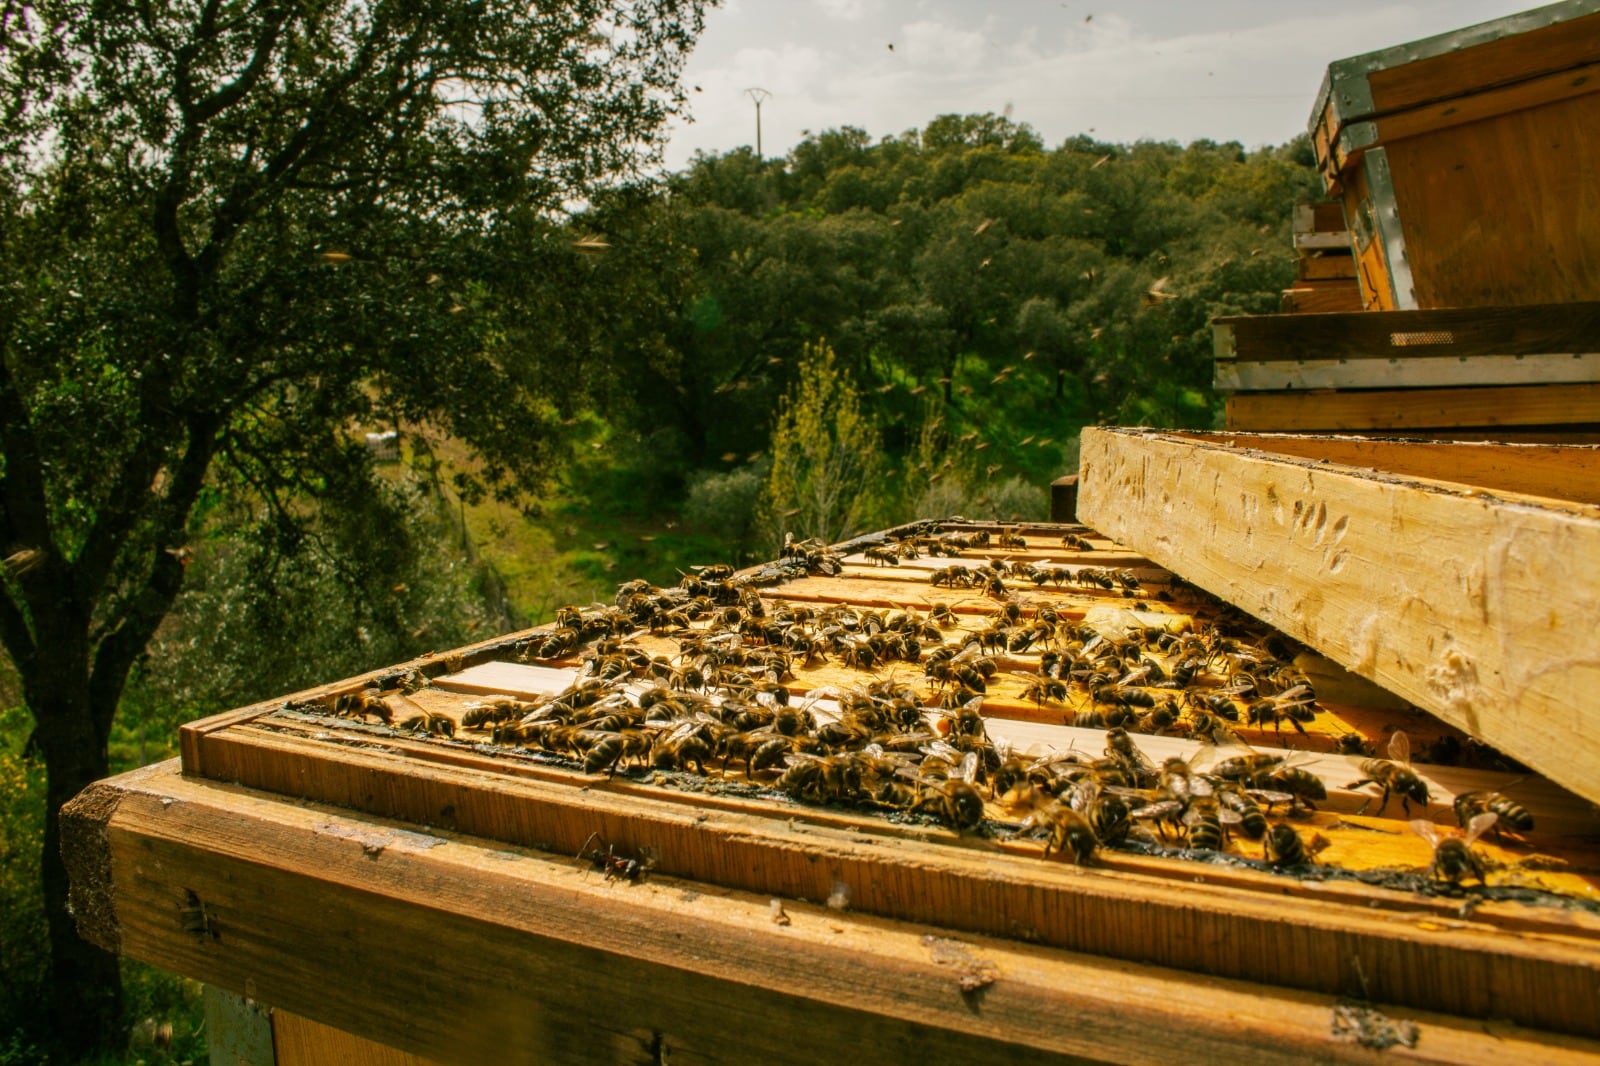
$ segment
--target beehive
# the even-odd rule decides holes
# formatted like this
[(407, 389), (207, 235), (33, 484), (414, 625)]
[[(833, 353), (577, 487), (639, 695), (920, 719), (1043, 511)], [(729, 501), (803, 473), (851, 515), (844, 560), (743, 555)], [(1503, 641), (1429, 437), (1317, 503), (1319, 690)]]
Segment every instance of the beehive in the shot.
[[(775, 714), (783, 698), (824, 725), (872, 682), (911, 690), (919, 719), (904, 774), (862, 768), (856, 787), (809, 790), (786, 781), (794, 767), (844, 756), (850, 744), (795, 751), (770, 769), (747, 777), (738, 761), (709, 756), (706, 774), (642, 754), (583, 766), (600, 742), (553, 744), (464, 726), (466, 715), (514, 699), (528, 716), (613, 662), (617, 604), (579, 608), (565, 618), (583, 638), (534, 630), (185, 727), (183, 767), (187, 780), (221, 782), (409, 824), (414, 830), (342, 828), (374, 863), (393, 846), (457, 836), (546, 852), (608, 890), (644, 881), (771, 902), (770, 916), (850, 913), (853, 922), (915, 923), (959, 947), (927, 947), (934, 965), (973, 994), (1015, 973), (985, 937), (1229, 979), (1467, 1017), (1492, 1013), (1535, 1028), (1593, 1035), (1595, 936), (1600, 934), (1593, 819), (1586, 806), (1553, 785), (1509, 767), (1454, 728), (1417, 712), (1310, 656), (1297, 659), (1301, 679), (1272, 690), (1265, 665), (1289, 654), (1268, 630), (1085, 527), (905, 527), (801, 562), (701, 581), (702, 590), (623, 589), (622, 598), (662, 597), (658, 607), (707, 595), (716, 609), (699, 618), (628, 617), (623, 641), (640, 649), (642, 674), (617, 677), (628, 703), (661, 686), (670, 688), (741, 650), (737, 698)], [(973, 780), (983, 811), (975, 825), (951, 802), (954, 756), (938, 777), (924, 765), (936, 751), (979, 734), (962, 711), (938, 706), (960, 684), (927, 662), (993, 662), (981, 703), (981, 732), (1028, 767), (1103, 761), (1114, 742), (1088, 716), (1122, 716), (1133, 745), (1153, 769), (1177, 757), (1196, 770), (1243, 751), (1224, 729), (1259, 752), (1295, 753), (1329, 793), (1312, 808), (1275, 798), (1267, 818), (1326, 846), (1302, 862), (1272, 862), (1262, 842), (1233, 825), (1221, 850), (1201, 849), (1180, 817), (1137, 816), (1126, 842), (1099, 846), (1078, 865), (1069, 845), (1047, 852), (1050, 799), (1025, 782), (998, 786), (990, 763)], [(146, 958), (238, 986), (224, 959), (241, 938), (263, 956), (304, 950), (293, 935), (278, 942), (251, 912), (271, 886), (238, 869), (191, 890), (221, 939), (197, 943), (180, 920), (184, 895), (166, 920), (118, 941)], [(1538, 831), (1477, 842), (1487, 883), (1430, 874), (1432, 847), (1407, 826), (1408, 816), (1454, 826), (1453, 796), (1501, 790), (1533, 814)], [(1047, 656), (1097, 643), (1121, 646), (1169, 674), (1186, 655), (1212, 660), (1192, 671), (1193, 698), (1143, 677), (1066, 675), (1065, 691), (1039, 690)], [(1430, 799), (1403, 812), (1397, 795), (1382, 808), (1362, 764), (1384, 756), (1400, 731), (1418, 753), (1467, 765), (1417, 765)], [(918, 620), (921, 659), (861, 656), (873, 635), (840, 619)], [(269, 1001), (360, 1032), (349, 1017), (277, 987)], [(796, 623), (813, 635), (793, 638), (787, 674), (758, 665)], [(1131, 810), (1159, 803), (1165, 785), (1152, 778), (1127, 783)], [(925, 554), (940, 537), (990, 539), (946, 557)], [(274, 805), (250, 799), (248, 815), (288, 834)], [(196, 880), (193, 863), (163, 850), (173, 876)], [(883, 787), (896, 781), (927, 802), (890, 802)], [(1254, 697), (1235, 690), (1248, 663), (1261, 674)], [(1294, 718), (1305, 682), (1316, 688), (1316, 711)], [(370, 1036), (437, 1054), (438, 1048), (369, 1028)], [(889, 557), (890, 545), (921, 541), (921, 558)], [(1029, 641), (1020, 636), (1051, 611), (1053, 631)], [(627, 726), (667, 737), (674, 721)], [(1008, 612), (1017, 616), (1003, 640), (990, 635)], [(1175, 700), (1174, 720), (1152, 719), (1165, 699)], [(367, 871), (340, 867), (339, 877), (365, 884)], [(692, 705), (712, 694), (694, 687), (679, 697)], [(809, 662), (800, 647), (825, 641)], [(191, 792), (185, 812), (205, 809)]]
[(1570, 0), (1462, 30), (1335, 62), (1330, 67), (1309, 127), (1328, 192), (1342, 199), (1358, 262), (1364, 305), (1369, 309), (1398, 310), (1552, 303), (1600, 299), (1600, 185), (1593, 162), (1600, 147), (1600, 6), (1591, 0)]

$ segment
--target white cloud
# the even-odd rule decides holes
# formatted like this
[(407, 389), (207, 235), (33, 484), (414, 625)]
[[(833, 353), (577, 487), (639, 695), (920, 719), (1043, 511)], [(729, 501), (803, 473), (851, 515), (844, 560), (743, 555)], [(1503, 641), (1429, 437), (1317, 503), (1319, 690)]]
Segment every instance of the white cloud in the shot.
[(825, 17), (834, 20), (852, 22), (861, 20), (868, 12), (868, 0), (812, 0), (815, 5)]
[(743, 0), (744, 13), (713, 12), (687, 78), (705, 91), (692, 95), (697, 123), (678, 132), (668, 150), (669, 165), (682, 166), (696, 147), (721, 152), (754, 142), (754, 108), (744, 90), (759, 85), (774, 94), (762, 109), (764, 151), (770, 156), (783, 154), (808, 131), (851, 124), (879, 137), (922, 126), (940, 113), (1000, 112), (1012, 102), (1014, 119), (1034, 126), (1049, 145), (1086, 131), (1103, 141), (1233, 139), (1250, 146), (1286, 141), (1304, 130), (1328, 62), (1507, 14), (1520, 0), (1345, 0), (1350, 11), (1254, 0), (1219, 0), (1206, 6), (1143, 0), (1108, 10), (1022, 0), (817, 0)]

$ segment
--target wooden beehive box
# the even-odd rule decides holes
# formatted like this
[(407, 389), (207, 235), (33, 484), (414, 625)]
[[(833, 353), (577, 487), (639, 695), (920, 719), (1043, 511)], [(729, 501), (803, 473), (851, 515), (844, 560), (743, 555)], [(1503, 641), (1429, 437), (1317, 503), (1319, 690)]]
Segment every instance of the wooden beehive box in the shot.
[[(202, 782), (246, 788), (239, 811), (213, 797), (240, 870), (207, 877), (207, 895), (161, 878), (199, 878), (174, 851), (193, 843), (150, 844), (141, 821), (117, 907), (149, 894), (158, 918), (119, 944), (185, 972), (209, 967), (236, 986), (241, 969), (230, 950), (272, 954), (306, 949), (245, 910), (282, 891), (254, 883), (247, 819), (291, 840), (295, 814), (251, 798), (266, 793), (407, 823), (430, 840), (441, 833), (542, 851), (592, 872), (596, 884), (663, 877), (794, 908), (829, 904), (862, 920), (931, 928), (935, 965), (959, 962), (942, 937), (1020, 939), (1047, 960), (1073, 953), (1308, 995), (1343, 996), (1465, 1018), (1496, 1016), (1540, 1030), (1599, 1037), (1600, 849), (1593, 812), (1558, 786), (1509, 766), (1466, 734), (1287, 644), (1265, 627), (1087, 527), (949, 525), (904, 527), (801, 560), (664, 590), (625, 585), (614, 603), (564, 611), (561, 625), (472, 646), (190, 725), (183, 730), (183, 785), (139, 819), (201, 809)], [(996, 782), (1003, 770), (1039, 772), (1112, 757), (1106, 718), (1120, 722), (1150, 773), (1178, 757), (1197, 769), (1253, 748), (1297, 757), (1328, 793), (1311, 810), (1275, 797), (1267, 818), (1292, 830), (1307, 862), (1290, 862), (1238, 827), (1219, 850), (1205, 850), (1186, 827), (1137, 818), (1128, 841), (1099, 847), (1080, 865), (1046, 849), (1051, 804), (1038, 785)], [(736, 759), (662, 760), (681, 716), (707, 698), (813, 714), (807, 734), (866, 714), (862, 700), (894, 704), (914, 738), (907, 772), (883, 770), (865, 735), (803, 750), (750, 777)], [(1487, 883), (1441, 879), (1428, 870), (1433, 848), (1406, 825), (1409, 816), (1453, 826), (1455, 796), (1504, 791), (1536, 818), (1537, 832), (1478, 842)], [(497, 705), (536, 724), (546, 709), (585, 690), (611, 713), (676, 695), (686, 706), (651, 724), (544, 728), (468, 726)], [(1379, 806), (1365, 762), (1389, 753), (1397, 732), (1408, 737), (1430, 797), (1402, 812), (1398, 796)], [(982, 814), (968, 823), (950, 769), (928, 770), (944, 744), (971, 743), (982, 732), (1006, 762), (973, 761)], [(1328, 1034), (1251, 1031), (1259, 1049), (1324, 1047)], [(655, 743), (611, 763), (602, 733), (650, 732)], [(967, 684), (984, 689), (981, 706), (941, 710), (941, 698)], [(1053, 689), (1040, 672), (1053, 654), (1083, 662)], [(315, 1016), (318, 998), (280, 987), (264, 996)], [(1154, 779), (1131, 782), (1130, 808), (1161, 802)], [(969, 958), (958, 974), (980, 992), (998, 975)], [(921, 647), (911, 655), (878, 632), (915, 629)], [(342, 872), (321, 865), (314, 881), (370, 879), (366, 866)], [(380, 1027), (367, 1032), (401, 1046), (435, 1046)], [(1299, 683), (1315, 686), (1316, 709), (1297, 716)], [(196, 909), (220, 930), (215, 944), (194, 933)], [(1060, 1036), (1048, 1027), (1017, 1039), (1038, 1048)], [(177, 891), (168, 929), (159, 922), (161, 893)], [(1189, 675), (1184, 688), (1157, 685), (1161, 673)], [(1194, 1029), (1194, 1014), (1177, 1011), (1165, 1025)], [(1128, 661), (1096, 677), (1112, 647)], [(710, 599), (693, 617), (674, 614), (699, 595)], [(1133, 1042), (1105, 1048), (1112, 1059), (1138, 1054)], [(377, 840), (380, 832), (342, 828), (334, 835)], [(168, 874), (140, 863), (154, 846)], [(891, 787), (910, 788), (920, 802), (889, 798)], [(888, 553), (921, 542), (918, 559)], [(789, 777), (821, 761), (834, 770)]]
[(1362, 310), (1361, 291), (1357, 284), (1357, 269), (1340, 202), (1330, 200), (1297, 204), (1293, 214), (1293, 242), (1296, 254), (1297, 282), (1283, 293), (1281, 310), (1285, 313), (1331, 313)]
[(1309, 126), (1327, 189), (1342, 200), (1355, 247), (1365, 307), (1384, 310), (1551, 303), (1600, 299), (1600, 94), (1600, 5), (1591, 0), (1570, 0), (1462, 30), (1335, 62), (1330, 67)]
[(1215, 387), (1227, 396), (1227, 427), (1236, 430), (1440, 433), (1512, 439), (1560, 438), (1575, 443), (1593, 440), (1600, 429), (1600, 302), (1538, 306), (1331, 314), (1222, 317), (1214, 321)]

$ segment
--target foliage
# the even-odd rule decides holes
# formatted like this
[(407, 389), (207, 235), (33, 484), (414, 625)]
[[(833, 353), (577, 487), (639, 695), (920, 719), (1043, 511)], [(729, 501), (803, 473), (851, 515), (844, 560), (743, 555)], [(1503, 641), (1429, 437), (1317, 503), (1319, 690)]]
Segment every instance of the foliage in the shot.
[(403, 552), (401, 501), (383, 489), (356, 429), (424, 425), (470, 445), (475, 462), (449, 474), (458, 493), (508, 495), (536, 484), (563, 449), (562, 424), (608, 377), (609, 329), (630, 327), (627, 310), (606, 314), (584, 251), (560, 222), (572, 203), (623, 198), (682, 96), (676, 77), (701, 23), (702, 0), (570, 0), (539, 5), (406, 0), (317, 4), (139, 4), (44, 0), (5, 9), (0, 54), (0, 553), (0, 638), (16, 667), (48, 773), (42, 878), (51, 948), (56, 1034), (76, 1049), (119, 1036), (115, 960), (78, 940), (65, 906), (65, 872), (55, 845), (59, 806), (109, 768), (107, 746), (128, 677), (182, 590), (191, 545), (220, 499), (253, 501), (254, 541), (269, 558), (324, 537), (366, 536), (376, 572)]
[(755, 517), (765, 484), (765, 469), (763, 465), (751, 464), (728, 471), (702, 471), (692, 477), (684, 507), (684, 519), (693, 527), (713, 533), (731, 547), (730, 558), (743, 559), (751, 544)]
[(761, 503), (762, 520), (769, 532), (774, 556), (786, 534), (833, 543), (862, 528), (874, 515), (876, 478), (880, 446), (876, 429), (866, 418), (858, 402), (850, 375), (839, 366), (832, 347), (821, 342), (806, 347), (801, 359), (798, 384), (781, 402), (772, 438), (771, 465)]

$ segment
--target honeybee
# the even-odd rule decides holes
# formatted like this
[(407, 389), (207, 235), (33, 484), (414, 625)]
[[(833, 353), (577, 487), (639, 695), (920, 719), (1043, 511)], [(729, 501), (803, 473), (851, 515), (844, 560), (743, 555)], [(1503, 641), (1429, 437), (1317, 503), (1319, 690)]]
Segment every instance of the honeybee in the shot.
[(1286, 720), (1303, 736), (1306, 732), (1302, 724), (1315, 721), (1315, 699), (1307, 695), (1310, 691), (1309, 686), (1297, 685), (1279, 695), (1266, 697), (1251, 702), (1248, 708), (1248, 724), (1264, 727), (1270, 721), (1276, 734), (1280, 732), (1282, 723)]
[(1105, 750), (1107, 755), (1123, 765), (1142, 787), (1155, 783), (1159, 776), (1155, 767), (1133, 741), (1125, 729), (1119, 727), (1108, 729), (1106, 733), (1107, 746)]
[(1103, 789), (1096, 788), (1084, 804), (1084, 813), (1088, 820), (1095, 836), (1102, 845), (1114, 847), (1120, 845), (1127, 839), (1132, 823), (1131, 809), (1121, 797)]
[(437, 736), (454, 737), (456, 725), (454, 720), (445, 715), (423, 709), (422, 713), (401, 722), (399, 727), (403, 729), (415, 730)]
[(1020, 671), (1013, 672), (1027, 680), (1019, 696), (1023, 699), (1033, 699), (1039, 707), (1045, 702), (1064, 703), (1068, 696), (1068, 687), (1066, 683), (1054, 678), (1037, 674), (1030, 674)]
[(915, 813), (930, 813), (952, 828), (959, 830), (976, 828), (983, 819), (983, 797), (970, 782), (959, 777), (949, 777), (942, 780), (928, 781), (920, 786), (917, 798), (909, 810)]
[(1329, 840), (1314, 832), (1310, 840), (1303, 840), (1293, 828), (1285, 823), (1277, 823), (1272, 826), (1264, 841), (1264, 857), (1269, 864), (1276, 868), (1295, 866), (1310, 862), (1318, 853), (1329, 845)]
[(1336, 744), (1338, 754), (1352, 756), (1370, 757), (1373, 753), (1369, 744), (1361, 734), (1353, 732), (1349, 732), (1339, 735)]
[(366, 689), (358, 692), (341, 694), (335, 701), (334, 712), (336, 716), (363, 719), (369, 716), (375, 717), (387, 724), (392, 722), (392, 710), (376, 689)]
[(1244, 779), (1244, 784), (1258, 796), (1272, 803), (1290, 801), (1297, 808), (1308, 808), (1314, 810), (1317, 802), (1326, 801), (1326, 784), (1315, 774), (1298, 766), (1284, 763), (1260, 770)]
[(1227, 834), (1221, 818), (1223, 811), (1213, 804), (1191, 806), (1185, 811), (1181, 820), (1186, 828), (1185, 845), (1189, 850), (1225, 851), (1227, 847)]
[(1096, 550), (1094, 545), (1083, 537), (1068, 532), (1061, 539), (1062, 546), (1083, 552)]
[(476, 703), (468, 706), (464, 711), (460, 720), (461, 727), (467, 729), (486, 729), (498, 724), (520, 718), (534, 708), (532, 706), (512, 699), (500, 699), (489, 702)]
[(619, 732), (606, 732), (586, 750), (584, 760), (584, 772), (597, 773), (602, 769), (607, 770), (609, 776), (614, 776), (618, 765), (629, 758), (644, 759), (651, 756), (652, 740), (650, 734), (638, 729), (626, 729)]
[[(1427, 783), (1411, 768), (1409, 739), (1404, 732), (1397, 731), (1391, 739), (1388, 749), (1390, 759), (1374, 759), (1365, 761), (1360, 765), (1363, 778), (1346, 786), (1352, 789), (1369, 784), (1377, 784), (1382, 790), (1382, 799), (1378, 813), (1381, 815), (1392, 792), (1400, 795), (1403, 809), (1409, 816), (1409, 801), (1414, 799), (1426, 807), (1430, 799)], [(1367, 808), (1364, 803), (1362, 813)]]
[(1095, 702), (1114, 705), (1122, 708), (1135, 707), (1154, 709), (1158, 703), (1157, 696), (1143, 689), (1126, 687), (1121, 683), (1096, 686), (1092, 689), (1092, 695)]
[(1238, 831), (1253, 840), (1263, 839), (1268, 830), (1268, 823), (1259, 805), (1245, 792), (1230, 788), (1217, 791), (1216, 797), (1220, 806), (1231, 811), (1238, 816)]
[(997, 547), (1004, 548), (1025, 549), (1027, 545), (1026, 540), (1012, 528), (1002, 529), (998, 536), (996, 541)]
[(710, 738), (708, 724), (691, 720), (680, 723), (664, 734), (657, 737), (650, 751), (651, 765), (657, 769), (680, 770), (692, 767), (705, 776), (705, 760), (711, 756), (713, 746)]
[(1415, 819), (1410, 822), (1412, 830), (1434, 848), (1433, 858), (1427, 872), (1430, 879), (1454, 887), (1470, 875), (1486, 886), (1485, 870), (1482, 861), (1470, 848), (1473, 843), (1500, 819), (1495, 811), (1485, 811), (1470, 818), (1464, 836), (1442, 835), (1434, 824), (1424, 819)]
[(877, 566), (900, 566), (900, 555), (894, 548), (881, 545), (870, 545), (863, 549), (862, 556)]
[(1093, 827), (1088, 819), (1070, 806), (1057, 800), (1053, 800), (1037, 808), (1025, 823), (1027, 827), (1047, 829), (1048, 833), (1044, 851), (1047, 859), (1053, 850), (1069, 857), (1069, 861), (1081, 866), (1088, 862), (1099, 843)]
[(1454, 811), (1460, 826), (1465, 828), (1476, 818), (1485, 813), (1494, 813), (1498, 819), (1492, 826), (1497, 838), (1504, 827), (1520, 834), (1530, 832), (1534, 827), (1534, 818), (1526, 808), (1501, 792), (1481, 790), (1459, 794), (1454, 801)]
[(817, 756), (799, 753), (785, 756), (786, 770), (776, 783), (776, 787), (804, 803), (817, 804), (851, 800), (860, 796), (862, 789), (862, 778), (860, 765), (854, 753), (828, 756)]

